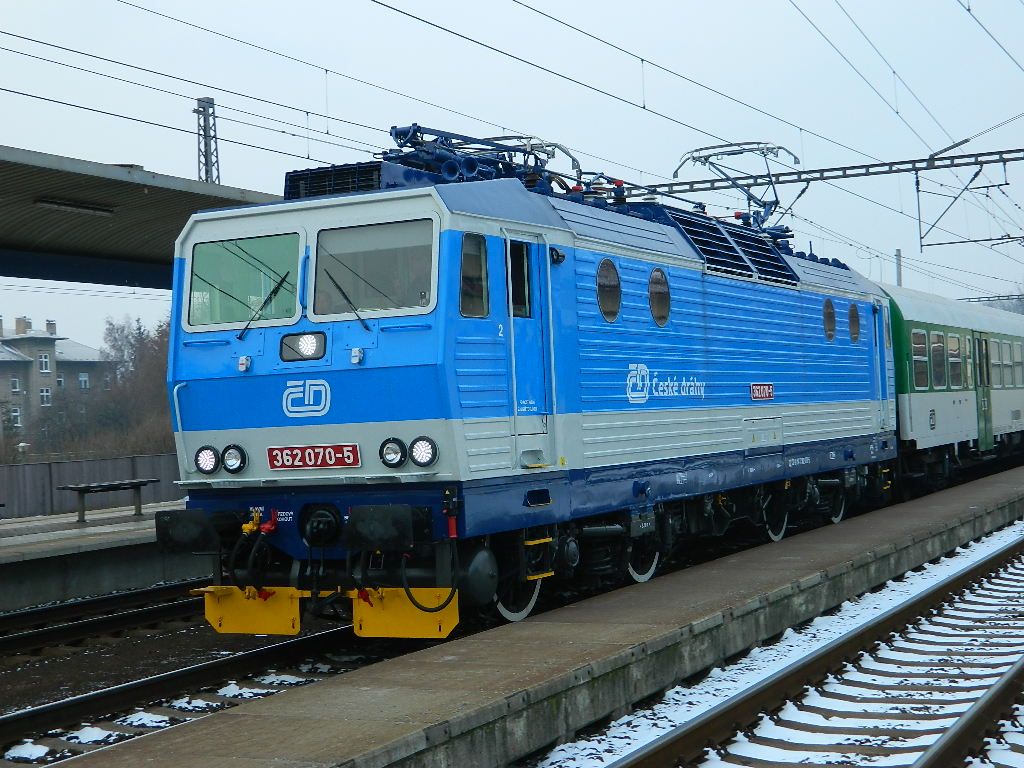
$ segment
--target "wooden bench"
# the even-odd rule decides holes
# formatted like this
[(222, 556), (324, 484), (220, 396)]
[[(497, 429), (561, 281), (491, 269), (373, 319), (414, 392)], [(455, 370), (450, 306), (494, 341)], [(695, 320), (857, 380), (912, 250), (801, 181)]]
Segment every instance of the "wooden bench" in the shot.
[(125, 490), (133, 490), (134, 516), (142, 516), (141, 489), (146, 485), (159, 482), (155, 477), (146, 479), (138, 479), (57, 486), (57, 490), (75, 491), (78, 495), (78, 516), (77, 520), (80, 524), (85, 522), (85, 498), (86, 494)]

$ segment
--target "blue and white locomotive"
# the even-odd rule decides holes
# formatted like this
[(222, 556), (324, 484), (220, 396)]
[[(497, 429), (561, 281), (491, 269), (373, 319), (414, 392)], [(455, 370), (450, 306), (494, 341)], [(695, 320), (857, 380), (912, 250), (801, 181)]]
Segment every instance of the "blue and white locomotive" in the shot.
[(882, 290), (839, 263), (792, 253), (786, 231), (717, 220), (702, 211), (627, 197), (622, 183), (600, 176), (567, 181), (545, 167), (547, 144), (462, 138), (414, 126), (392, 130), (399, 146), (379, 161), (290, 173), (284, 202), (195, 214), (177, 241), (168, 383), (187, 511), (160, 516), (159, 535), (166, 545), (219, 553), (223, 578), (206, 590), (207, 618), (221, 632), (297, 633), (301, 606), (351, 615), (357, 633), (368, 636), (444, 637), (467, 611), (490, 610), (511, 621), (529, 615), (546, 580), (645, 581), (676, 544), (748, 521), (778, 540), (792, 515), (818, 516), (838, 522), (856, 498), (885, 496), (896, 459), (894, 361), (886, 336), (889, 304)]

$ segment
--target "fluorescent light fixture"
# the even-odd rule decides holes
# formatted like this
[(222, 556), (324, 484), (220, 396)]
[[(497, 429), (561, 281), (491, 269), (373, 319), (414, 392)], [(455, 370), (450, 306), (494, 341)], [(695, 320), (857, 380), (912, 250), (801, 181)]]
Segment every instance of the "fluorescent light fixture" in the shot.
[(34, 201), (37, 206), (50, 209), (74, 213), (78, 213), (99, 216), (112, 216), (114, 212), (114, 208), (108, 206), (57, 199), (41, 198)]

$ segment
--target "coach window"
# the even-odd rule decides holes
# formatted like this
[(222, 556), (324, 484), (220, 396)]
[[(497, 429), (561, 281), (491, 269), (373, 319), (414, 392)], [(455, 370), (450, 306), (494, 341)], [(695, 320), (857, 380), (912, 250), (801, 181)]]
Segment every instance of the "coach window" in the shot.
[(530, 294), (530, 286), (529, 251), (526, 243), (513, 240), (510, 244), (510, 260), (511, 272), (510, 276), (511, 288), (512, 310), (513, 317), (532, 317)]
[(670, 312), (670, 295), (669, 284), (664, 271), (658, 267), (652, 271), (649, 283), (649, 301), (651, 313), (654, 320), (659, 327), (663, 327), (668, 323)]
[(945, 337), (943, 333), (933, 331), (931, 334), (931, 362), (932, 382), (933, 388), (945, 388), (947, 379), (946, 372), (946, 356)]
[(964, 356), (964, 364), (966, 375), (966, 385), (968, 389), (974, 389), (974, 384), (972, 346), (972, 340), (969, 334), (964, 337), (964, 344), (963, 348)]
[(617, 319), (621, 306), (621, 283), (615, 265), (610, 259), (604, 259), (600, 264), (597, 274), (597, 291), (599, 308), (606, 322), (613, 322)]
[(990, 373), (990, 368), (988, 362), (988, 347), (984, 340), (975, 338), (977, 381), (978, 387), (987, 387), (991, 386)]
[(463, 239), (461, 266), (460, 310), (463, 317), (483, 318), (489, 315), (487, 284), (486, 244), (482, 235), (466, 233)]
[(1011, 342), (1007, 341), (1002, 341), (1002, 348), (1003, 374), (1003, 383), (1005, 387), (1010, 387), (1014, 386), (1013, 363), (1011, 352)]
[(1022, 342), (1015, 342), (1013, 345), (1013, 359), (1014, 379), (1017, 386), (1024, 385), (1024, 359), (1022, 359)]
[(859, 341), (860, 333), (860, 318), (857, 304), (851, 303), (849, 307), (848, 320), (850, 340), (854, 345)]
[(913, 376), (915, 389), (927, 389), (929, 385), (928, 368), (928, 359), (927, 336), (925, 331), (913, 330), (912, 336)]
[(947, 341), (949, 368), (949, 381), (950, 387), (958, 389), (963, 387), (963, 372), (961, 356), (960, 338), (958, 335), (950, 334)]
[(828, 341), (832, 341), (835, 337), (836, 321), (835, 311), (831, 299), (825, 298), (823, 305), (823, 325), (825, 336)]
[(988, 344), (989, 348), (989, 358), (990, 386), (997, 387), (1001, 387), (1003, 382), (1002, 377), (1002, 370), (1000, 348), (1000, 343), (996, 340), (989, 340)]

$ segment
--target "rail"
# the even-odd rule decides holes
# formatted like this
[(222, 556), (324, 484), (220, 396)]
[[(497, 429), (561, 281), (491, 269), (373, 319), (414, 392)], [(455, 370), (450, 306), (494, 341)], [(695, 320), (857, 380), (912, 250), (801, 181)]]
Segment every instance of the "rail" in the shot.
[[(990, 573), (1024, 552), (1024, 540), (1017, 540), (976, 564), (939, 582), (909, 602), (898, 605), (859, 628), (823, 646), (808, 656), (780, 670), (762, 681), (635, 751), (608, 764), (605, 768), (661, 768), (698, 762), (708, 746), (722, 744), (731, 739), (737, 731), (757, 721), (764, 713), (775, 709), (857, 657), (861, 651), (906, 625), (946, 600), (949, 596)], [(974, 733), (967, 725), (957, 735), (956, 748), (964, 748), (965, 733)], [(948, 766), (956, 764), (940, 761), (927, 764), (931, 766)]]

